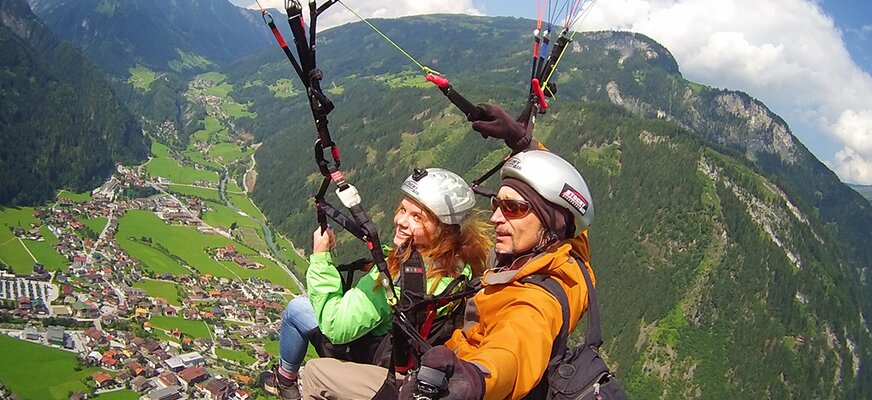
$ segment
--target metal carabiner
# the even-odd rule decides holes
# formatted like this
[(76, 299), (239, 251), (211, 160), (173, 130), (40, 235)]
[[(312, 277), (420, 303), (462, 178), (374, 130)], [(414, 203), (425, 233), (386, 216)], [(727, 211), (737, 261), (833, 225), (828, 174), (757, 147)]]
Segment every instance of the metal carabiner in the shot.
[[(330, 161), (327, 160), (324, 154), (324, 149), (326, 148), (322, 145), (322, 141), (320, 138), (315, 141), (314, 150), (314, 156), (319, 169), (321, 174), (325, 177), (329, 178), (331, 176), (330, 165)], [(338, 168), (338, 161), (334, 166), (334, 168)], [(335, 150), (335, 145), (331, 149)]]

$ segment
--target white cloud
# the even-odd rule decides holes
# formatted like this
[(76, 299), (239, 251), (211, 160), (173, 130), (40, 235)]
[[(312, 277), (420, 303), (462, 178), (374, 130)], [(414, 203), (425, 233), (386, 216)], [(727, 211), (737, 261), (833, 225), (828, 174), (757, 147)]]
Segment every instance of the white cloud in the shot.
[[(624, 29), (646, 34), (667, 47), (676, 58), (682, 71), (688, 79), (714, 86), (744, 91), (761, 100), (794, 127), (812, 127), (793, 132), (819, 157), (832, 166), (844, 181), (872, 183), (872, 93), (872, 78), (853, 62), (844, 42), (842, 34), (814, 0), (612, 0), (598, 2), (581, 28), (585, 30), (604, 29)], [(828, 141), (831, 148), (845, 147), (837, 154), (827, 154), (817, 145)], [(867, 25), (862, 31), (872, 32), (872, 25)]]
[(835, 162), (834, 171), (841, 176), (849, 176), (854, 177), (850, 182), (863, 183), (867, 183), (872, 182), (872, 160), (865, 159), (849, 148), (846, 147), (835, 154)]
[[(387, 18), (414, 15), (441, 13), (459, 13), (477, 15), (482, 14), (480, 10), (474, 6), (472, 0), (451, 0), (431, 1), (409, 0), (387, 0), (383, 1), (365, 0), (345, 0), (340, 3), (334, 4), (318, 18), (318, 26), (320, 30), (360, 20), (343, 5), (347, 5), (350, 9), (367, 19), (374, 18)], [(260, 0), (260, 5), (266, 8), (275, 8), (284, 12), (284, 0)], [(248, 8), (257, 9), (259, 5), (253, 0), (230, 0), (235, 4)], [(301, 1), (302, 6), (307, 9), (307, 1)], [(325, 2), (318, 1), (319, 6)], [(308, 22), (308, 11), (305, 16)]]

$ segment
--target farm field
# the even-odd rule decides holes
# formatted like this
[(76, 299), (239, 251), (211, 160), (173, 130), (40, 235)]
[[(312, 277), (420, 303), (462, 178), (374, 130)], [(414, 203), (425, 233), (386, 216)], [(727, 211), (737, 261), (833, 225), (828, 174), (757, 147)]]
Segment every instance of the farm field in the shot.
[[(240, 243), (215, 234), (201, 234), (191, 227), (167, 225), (151, 212), (142, 210), (131, 210), (119, 221), (119, 229), (116, 239), (130, 254), (149, 266), (150, 270), (180, 275), (189, 273), (172, 258), (155, 248), (161, 246), (169, 253), (182, 260), (201, 274), (210, 274), (216, 277), (243, 278), (256, 277), (269, 280), (286, 288), (296, 291), (296, 285), (282, 269), (269, 259), (259, 256), (256, 251)], [(224, 247), (230, 244), (234, 245), (239, 253), (258, 263), (265, 265), (263, 269), (250, 269), (242, 267), (231, 261), (216, 261), (204, 249)], [(132, 237), (138, 240), (145, 236), (152, 241), (151, 247), (127, 238)], [(252, 223), (250, 219), (240, 216)]]
[(72, 353), (0, 334), (0, 354), (3, 354), (3, 360), (0, 364), (0, 381), (13, 392), (25, 399), (54, 400), (64, 400), (69, 398), (69, 392), (87, 391), (84, 379), (100, 369), (96, 368), (85, 368), (80, 371), (73, 370), (77, 364), (76, 355)]
[(138, 400), (141, 395), (134, 391), (128, 389), (124, 389), (124, 390), (102, 393), (98, 396), (99, 400)]
[(0, 208), (0, 262), (10, 266), (18, 274), (28, 274), (32, 272), (34, 263), (38, 262), (44, 265), (48, 270), (63, 270), (67, 264), (66, 259), (54, 250), (53, 245), (57, 242), (57, 238), (44, 226), (39, 227), (45, 241), (41, 242), (29, 240), (20, 240), (12, 232), (13, 227), (20, 226), (26, 229), (30, 229), (30, 225), (39, 222), (33, 215), (34, 209), (29, 207), (19, 208)]
[(132, 286), (134, 287), (143, 289), (150, 296), (163, 298), (170, 304), (178, 306), (182, 304), (178, 294), (178, 290), (179, 286), (173, 282), (148, 279), (141, 280), (143, 281), (134, 282)]
[(252, 364), (257, 360), (252, 356), (241, 350), (237, 350), (219, 347), (215, 347), (215, 353), (219, 358), (224, 359), (231, 360), (243, 365), (248, 365)]
[(228, 194), (228, 198), (233, 205), (250, 216), (261, 221), (265, 221), (265, 217), (262, 213), (247, 196), (239, 194)]
[(153, 327), (169, 331), (176, 328), (180, 329), (183, 333), (195, 338), (211, 338), (211, 332), (207, 325), (204, 321), (196, 320), (189, 320), (181, 318), (159, 315), (152, 315), (150, 320)]
[(56, 197), (59, 199), (66, 199), (70, 200), (74, 202), (83, 202), (90, 201), (92, 198), (90, 193), (86, 192), (82, 193), (78, 193), (70, 192), (65, 190), (61, 190)]
[(156, 156), (147, 163), (148, 176), (160, 176), (175, 183), (186, 184), (192, 184), (196, 181), (212, 182), (217, 184), (219, 180), (218, 174), (214, 172), (206, 170), (199, 170), (191, 166), (183, 166), (177, 161), (170, 157), (170, 151), (168, 147), (154, 140), (152, 146), (152, 152)]
[(181, 194), (187, 196), (194, 196), (206, 200), (216, 202), (220, 202), (220, 195), (218, 189), (194, 186), (173, 184), (169, 186), (167, 190), (171, 192)]
[(158, 275), (168, 273), (175, 276), (190, 275), (191, 271), (181, 266), (177, 261), (163, 253), (145, 244), (117, 235), (116, 240), (119, 244), (128, 254), (141, 262), (144, 270), (153, 272)]
[(92, 218), (88, 218), (81, 220), (85, 225), (93, 231), (98, 234), (103, 230), (108, 222), (108, 218), (104, 217), (96, 217)]

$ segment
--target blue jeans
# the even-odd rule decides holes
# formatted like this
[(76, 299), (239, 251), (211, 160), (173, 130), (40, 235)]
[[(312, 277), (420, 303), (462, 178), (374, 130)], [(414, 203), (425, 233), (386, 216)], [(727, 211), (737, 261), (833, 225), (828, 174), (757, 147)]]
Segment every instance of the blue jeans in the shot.
[(309, 342), (309, 334), (318, 327), (313, 307), (307, 297), (295, 297), (288, 304), (282, 315), (282, 323), (279, 340), (280, 367), (286, 371), (293, 372), (298, 371), (305, 357)]

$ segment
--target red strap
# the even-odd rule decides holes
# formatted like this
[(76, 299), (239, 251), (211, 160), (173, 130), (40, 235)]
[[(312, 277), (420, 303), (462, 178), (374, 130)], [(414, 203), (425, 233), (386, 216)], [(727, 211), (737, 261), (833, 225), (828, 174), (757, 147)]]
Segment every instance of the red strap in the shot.
[(272, 28), (272, 31), (277, 41), (282, 48), (288, 48), (287, 44), (278, 30), (276, 27)]
[(535, 95), (538, 97), (540, 110), (543, 110), (547, 109), (548, 105), (545, 99), (545, 95), (538, 79), (534, 78), (532, 81), (532, 84)]

